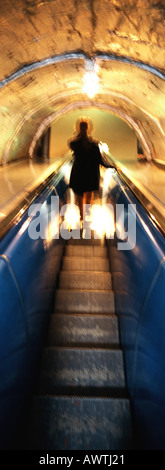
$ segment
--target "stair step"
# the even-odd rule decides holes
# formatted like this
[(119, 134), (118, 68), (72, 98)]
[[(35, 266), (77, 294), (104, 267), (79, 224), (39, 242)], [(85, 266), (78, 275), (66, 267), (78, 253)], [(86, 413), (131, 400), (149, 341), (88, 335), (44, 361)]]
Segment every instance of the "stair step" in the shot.
[(68, 290), (60, 289), (56, 291), (55, 311), (60, 312), (58, 311), (65, 312), (74, 312), (79, 313), (77, 312), (106, 313), (111, 313), (109, 314), (115, 313), (114, 291), (106, 291), (92, 290), (94, 291), (86, 290), (82, 291), (72, 290)]
[(73, 245), (67, 245), (65, 251), (65, 256), (82, 257), (89, 257), (93, 256), (98, 257), (107, 257), (107, 247), (103, 246), (91, 245), (81, 245), (77, 246)]
[(30, 421), (29, 437), (31, 442), (30, 449), (59, 450), (116, 450), (131, 449), (131, 417), (129, 401), (126, 399), (78, 398), (46, 396), (41, 396), (34, 399)]
[(66, 393), (67, 388), (73, 393), (74, 388), (81, 388), (81, 393), (84, 394), (83, 391), (84, 387), (90, 388), (90, 387), (98, 389), (108, 388), (109, 391), (120, 389), (122, 394), (125, 387), (125, 382), (123, 364), (123, 357), (121, 349), (116, 350), (111, 349), (107, 350), (103, 349), (74, 348), (46, 347), (44, 349), (41, 364), (41, 369), (38, 393), (47, 394)]
[(108, 258), (94, 257), (87, 257), (89, 258), (73, 256), (75, 257), (72, 257), (64, 256), (63, 260), (62, 269), (62, 270), (77, 271), (98, 271), (109, 272), (109, 262)]
[(93, 289), (108, 290), (112, 289), (112, 283), (111, 274), (108, 272), (92, 272), (94, 271), (86, 272), (76, 272), (65, 271), (61, 271), (59, 281), (59, 285), (60, 289)]
[(84, 238), (74, 239), (71, 237), (67, 242), (67, 246), (73, 245), (74, 246), (106, 246), (105, 243), (105, 239), (103, 238), (98, 239), (93, 237), (90, 239)]
[(119, 346), (118, 321), (116, 315), (99, 315), (77, 314), (62, 313), (58, 314), (52, 315), (49, 327), (47, 342), (47, 346), (70, 345), (85, 345), (89, 344), (107, 346), (107, 345), (116, 347)]

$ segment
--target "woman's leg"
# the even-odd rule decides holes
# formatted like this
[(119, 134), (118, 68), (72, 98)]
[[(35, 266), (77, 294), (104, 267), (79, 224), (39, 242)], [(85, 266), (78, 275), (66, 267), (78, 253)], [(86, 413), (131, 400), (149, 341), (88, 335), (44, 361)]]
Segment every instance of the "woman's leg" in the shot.
[(93, 196), (93, 192), (91, 191), (87, 192), (83, 193), (85, 194), (76, 194), (76, 204), (78, 205), (80, 212), (80, 219), (83, 220), (83, 206), (84, 204), (88, 204), (92, 205)]
[[(93, 196), (93, 192), (91, 191), (87, 192), (85, 192), (84, 195), (84, 204), (91, 206), (92, 206)], [(91, 218), (91, 216), (91, 207), (89, 207), (89, 211), (87, 211), (88, 216), (89, 218), (89, 214)]]
[(83, 220), (83, 194), (76, 194), (76, 204), (78, 205), (80, 212), (80, 219)]
[(83, 203), (87, 204), (91, 204), (92, 206), (93, 196), (93, 192), (91, 191), (87, 192), (85, 194), (85, 202)]

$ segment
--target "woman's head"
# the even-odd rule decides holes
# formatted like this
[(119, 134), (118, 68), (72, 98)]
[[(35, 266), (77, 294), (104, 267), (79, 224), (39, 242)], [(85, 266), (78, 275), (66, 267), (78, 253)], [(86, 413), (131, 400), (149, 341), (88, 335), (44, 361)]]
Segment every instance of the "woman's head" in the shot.
[(88, 130), (88, 122), (86, 121), (81, 121), (79, 127), (79, 128), (81, 135), (86, 135)]
[(93, 123), (91, 119), (91, 118), (84, 116), (80, 116), (75, 123), (75, 128), (76, 134), (84, 135), (88, 135), (89, 136), (93, 130)]

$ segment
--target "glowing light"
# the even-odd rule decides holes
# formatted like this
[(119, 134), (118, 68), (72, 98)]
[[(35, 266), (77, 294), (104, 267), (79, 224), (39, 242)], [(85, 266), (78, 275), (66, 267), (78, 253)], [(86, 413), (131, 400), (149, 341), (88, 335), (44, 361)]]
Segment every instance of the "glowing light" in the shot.
[(71, 205), (68, 205), (67, 209), (64, 216), (65, 226), (68, 230), (73, 229), (79, 228), (80, 226), (80, 212), (78, 206), (70, 204)]
[(23, 215), (24, 213), (24, 209), (22, 209), (24, 208), (20, 209), (20, 214)]
[(90, 98), (92, 98), (98, 93), (99, 85), (99, 78), (96, 72), (94, 71), (87, 71), (83, 78), (84, 85), (83, 86), (83, 92), (87, 94)]
[(116, 185), (117, 184), (114, 178), (113, 177), (113, 172), (114, 170), (110, 168), (107, 168), (104, 174), (103, 182), (103, 186), (102, 195), (103, 199), (107, 196), (107, 192), (111, 191)]
[(62, 169), (62, 172), (64, 176), (67, 183), (68, 185), (69, 183), (71, 168), (71, 167), (69, 163), (67, 163), (67, 165), (66, 163)]
[(100, 151), (100, 152), (104, 152), (108, 154), (109, 154), (109, 148), (107, 143), (104, 143), (100, 141), (99, 145)]
[(114, 236), (115, 231), (114, 216), (113, 208), (107, 205), (103, 205), (103, 206), (95, 204), (92, 208), (91, 213), (91, 221), (92, 219), (91, 226), (91, 230), (94, 230), (98, 238), (102, 238), (105, 234), (107, 238), (113, 238)]

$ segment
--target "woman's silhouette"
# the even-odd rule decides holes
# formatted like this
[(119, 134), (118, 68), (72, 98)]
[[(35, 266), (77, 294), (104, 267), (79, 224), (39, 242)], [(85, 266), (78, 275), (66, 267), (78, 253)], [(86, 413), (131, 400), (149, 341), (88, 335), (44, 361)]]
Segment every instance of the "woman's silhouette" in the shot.
[(92, 139), (92, 137), (88, 136), (89, 126), (87, 119), (81, 119), (79, 125), (78, 134), (74, 140), (70, 140), (68, 144), (74, 154), (74, 161), (71, 172), (69, 185), (73, 190), (76, 196), (76, 201), (79, 207), (80, 211), (80, 216), (83, 220), (83, 204), (92, 204), (93, 191), (97, 191), (99, 188), (100, 175), (99, 164), (110, 168), (111, 164), (105, 164), (102, 160), (101, 154), (97, 142)]

